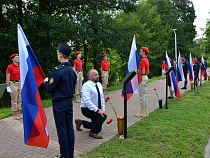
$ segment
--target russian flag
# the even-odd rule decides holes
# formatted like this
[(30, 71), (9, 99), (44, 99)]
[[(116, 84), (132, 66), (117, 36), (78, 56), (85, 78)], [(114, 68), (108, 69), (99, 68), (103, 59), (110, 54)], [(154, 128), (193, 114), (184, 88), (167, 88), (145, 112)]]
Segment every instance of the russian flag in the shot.
[(178, 60), (176, 74), (176, 82), (178, 83), (180, 81), (185, 81), (183, 70), (182, 61), (181, 63), (180, 51), (179, 53)]
[(194, 73), (193, 66), (191, 52), (190, 55), (190, 65), (189, 78), (190, 82), (193, 82), (194, 78)]
[[(34, 65), (34, 63), (38, 63), (38, 61), (32, 61), (36, 59), (35, 55), (34, 55), (33, 59), (31, 54), (28, 54), (33, 52), (30, 46), (20, 25), (17, 26), (18, 32), (18, 46), (19, 50), (20, 66), (21, 85), (22, 103), (23, 116), (24, 136), (24, 143), (31, 146), (35, 146), (45, 148), (47, 148), (49, 141), (49, 137), (46, 126), (47, 125), (47, 121), (46, 117), (40, 96), (36, 79), (33, 69)], [(43, 72), (44, 71), (39, 72), (42, 74)], [(36, 69), (34, 70), (40, 70), (38, 69), (34, 68)]]
[[(175, 75), (173, 69), (169, 74), (171, 82), (172, 89), (175, 93), (175, 96), (179, 98), (182, 98), (180, 91), (180, 90), (176, 81)], [(168, 67), (169, 70), (171, 68), (171, 64), (167, 54), (166, 52), (166, 64)]]
[[(126, 72), (126, 76), (129, 72), (140, 70), (140, 62), (137, 49), (136, 44), (136, 39), (134, 35), (131, 48), (130, 53), (128, 64)], [(132, 80), (128, 83), (126, 89), (127, 87), (127, 100), (129, 100), (129, 99), (133, 94), (134, 93), (140, 94), (139, 93), (139, 84), (140, 84), (142, 80), (142, 76), (141, 73), (136, 73), (138, 74), (134, 76)], [(122, 92), (121, 96), (124, 97), (124, 92), (122, 89)]]
[(206, 78), (207, 78), (207, 73), (206, 68), (204, 62), (203, 55), (202, 57), (202, 61), (201, 59), (202, 65), (202, 67), (201, 72), (203, 77)]

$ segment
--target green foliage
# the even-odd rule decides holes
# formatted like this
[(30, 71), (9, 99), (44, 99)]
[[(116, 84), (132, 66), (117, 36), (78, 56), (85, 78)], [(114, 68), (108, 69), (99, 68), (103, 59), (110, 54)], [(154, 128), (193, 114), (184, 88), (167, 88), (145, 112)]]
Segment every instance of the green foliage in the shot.
[(209, 19), (206, 26), (205, 35), (206, 37), (203, 39), (204, 49), (205, 47), (204, 51), (207, 55), (208, 54), (209, 57), (210, 53), (210, 19)]
[(195, 13), (194, 5), (193, 5), (192, 1), (188, 0), (172, 0), (172, 3), (176, 9), (178, 13), (177, 22), (178, 20), (177, 32), (177, 43), (178, 51), (182, 52), (184, 53), (189, 52), (189, 48), (192, 47), (193, 43), (193, 39), (195, 38), (196, 34), (194, 22), (195, 18), (196, 18)]
[(136, 40), (138, 51), (142, 45), (147, 46), (150, 50), (148, 57), (150, 62), (150, 77), (160, 75), (161, 71), (157, 71), (160, 69), (162, 59), (166, 58), (165, 57), (165, 53), (168, 48), (169, 41), (170, 37), (170, 31), (169, 33), (170, 27), (168, 26), (164, 26), (162, 22), (159, 14), (158, 14), (155, 6), (153, 6), (145, 1), (142, 1), (137, 6), (137, 11), (129, 14), (121, 13), (115, 18), (116, 26), (114, 27), (118, 30), (114, 30), (118, 36), (117, 38), (118, 42), (115, 46), (115, 48), (120, 55), (123, 62), (121, 69), (123, 75), (123, 69), (125, 72), (130, 51), (130, 48), (133, 36), (134, 35), (136, 36)]
[[(9, 56), (13, 53), (18, 51), (17, 44), (17, 23), (20, 23), (33, 50), (47, 77), (52, 69), (59, 64), (56, 55), (56, 50), (60, 42), (68, 42), (72, 48), (72, 57), (76, 50), (81, 50), (84, 63), (84, 75), (91, 68), (99, 69), (102, 58), (102, 54), (108, 53), (111, 64), (110, 79), (110, 85), (114, 85), (122, 79), (125, 75), (132, 39), (134, 35), (136, 35), (138, 51), (142, 45), (148, 46), (150, 50), (149, 56), (150, 66), (150, 77), (161, 75), (161, 62), (165, 57), (165, 52), (174, 53), (174, 35), (171, 28), (178, 28), (177, 35), (178, 50), (182, 53), (190, 49), (193, 50), (192, 41), (195, 31), (193, 24), (194, 20), (194, 7), (189, 0), (182, 1), (178, 0), (171, 1), (167, 0), (146, 0), (142, 1), (130, 0), (126, 1), (122, 0), (110, 0), (106, 1), (102, 0), (95, 1), (95, 0), (84, 1), (60, 0), (55, 1), (47, 0), (30, 0), (26, 2), (21, 0), (14, 1), (10, 0), (0, 2), (0, 39), (1, 37), (0, 50), (1, 59), (0, 64), (0, 83), (5, 83), (5, 72), (7, 65), (11, 63)], [(44, 99), (48, 97), (41, 87), (41, 94)], [(70, 62), (73, 63), (74, 58), (71, 57)]]

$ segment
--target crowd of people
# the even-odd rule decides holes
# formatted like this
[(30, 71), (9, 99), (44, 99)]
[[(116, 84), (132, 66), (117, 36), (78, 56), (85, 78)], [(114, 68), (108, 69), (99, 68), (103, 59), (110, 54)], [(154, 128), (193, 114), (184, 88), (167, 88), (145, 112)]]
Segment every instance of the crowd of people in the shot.
[[(81, 58), (81, 51), (75, 51), (76, 59), (73, 61), (73, 67), (69, 61), (71, 53), (71, 49), (66, 43), (60, 43), (57, 52), (57, 58), (60, 63), (60, 65), (54, 68), (49, 76), (43, 81), (45, 86), (46, 92), (51, 93), (52, 97), (52, 102), (53, 112), (60, 148), (60, 155), (56, 157), (69, 158), (73, 158), (74, 152), (74, 146), (75, 140), (73, 122), (73, 98), (75, 93), (76, 98), (76, 102), (80, 103), (81, 113), (91, 121), (83, 120), (78, 118), (74, 120), (75, 122), (77, 131), (82, 131), (82, 126), (87, 129), (89, 129), (89, 136), (96, 139), (104, 139), (99, 133), (101, 132), (103, 124), (107, 117), (105, 110), (105, 103), (104, 96), (107, 92), (108, 79), (109, 75), (108, 73), (110, 66), (108, 60), (108, 54), (103, 54), (103, 59), (100, 65), (102, 84), (99, 81), (99, 75), (98, 70), (92, 69), (87, 72), (87, 80), (83, 85), (83, 62)], [(9, 65), (6, 71), (7, 92), (9, 92), (11, 96), (11, 108), (15, 119), (22, 119), (21, 110), (21, 100), (20, 77), (19, 57), (17, 53), (11, 55), (12, 64)], [(139, 84), (140, 92), (140, 107), (139, 112), (134, 115), (137, 117), (145, 117), (149, 116), (147, 98), (147, 89), (149, 69), (150, 64), (147, 56), (150, 50), (146, 47), (142, 46), (139, 52), (139, 56), (141, 57), (139, 73), (141, 73), (142, 79), (141, 83)], [(189, 70), (189, 62), (187, 56), (182, 56), (182, 63), (185, 81), (183, 89), (187, 89), (187, 77)], [(199, 61), (196, 57), (193, 61), (194, 66), (195, 80), (198, 76), (200, 64)], [(165, 73), (168, 69), (164, 59), (162, 62), (162, 79), (164, 80)], [(174, 97), (174, 93), (169, 82), (170, 95), (169, 95), (168, 99), (172, 99)], [(176, 66), (176, 60), (171, 56), (168, 57), (172, 66)], [(173, 69), (175, 75), (177, 69)], [(206, 65), (207, 68), (206, 59), (205, 61)], [(170, 80), (169, 74), (168, 79)]]
[[(187, 89), (188, 78), (188, 74), (190, 70), (190, 66), (189, 59), (187, 55), (185, 55), (180, 57), (181, 59), (182, 68), (184, 76), (184, 86), (180, 89)], [(200, 63), (202, 62), (198, 57), (194, 57), (192, 60), (194, 76), (194, 83), (193, 83), (196, 87), (198, 86), (199, 76), (200, 67), (201, 67)], [(176, 75), (176, 70), (177, 62), (173, 55), (169, 55), (169, 59), (171, 66), (175, 67), (174, 68), (173, 70), (175, 75)], [(172, 90), (171, 83), (171, 79), (169, 75), (165, 76), (167, 77), (169, 82), (168, 83), (170, 95), (169, 94), (168, 99), (170, 99), (174, 98), (174, 91)], [(162, 66), (161, 64), (162, 70), (162, 80), (164, 80), (166, 71), (168, 71), (168, 67), (164, 60), (162, 60)], [(207, 58), (204, 58), (204, 63), (206, 70), (207, 68)], [(204, 80), (207, 80), (207, 77), (204, 77)]]

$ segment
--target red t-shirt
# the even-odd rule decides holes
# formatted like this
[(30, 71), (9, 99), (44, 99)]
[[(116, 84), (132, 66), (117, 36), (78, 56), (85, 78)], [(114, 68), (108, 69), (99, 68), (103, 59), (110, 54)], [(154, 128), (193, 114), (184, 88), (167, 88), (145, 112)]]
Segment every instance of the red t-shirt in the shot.
[(165, 69), (165, 63), (162, 64), (162, 69)]
[(101, 67), (103, 71), (108, 71), (110, 66), (108, 62), (109, 61), (103, 60), (101, 63)]
[(147, 75), (149, 72), (149, 62), (147, 56), (144, 56), (141, 60), (140, 69), (145, 68), (145, 74)]
[(9, 65), (6, 70), (6, 74), (10, 74), (10, 80), (20, 80), (20, 68), (18, 63), (18, 66), (16, 66), (16, 65), (12, 63), (12, 64)]
[(82, 69), (83, 61), (77, 58), (77, 59), (74, 60), (74, 66), (77, 72), (78, 71), (82, 71)]

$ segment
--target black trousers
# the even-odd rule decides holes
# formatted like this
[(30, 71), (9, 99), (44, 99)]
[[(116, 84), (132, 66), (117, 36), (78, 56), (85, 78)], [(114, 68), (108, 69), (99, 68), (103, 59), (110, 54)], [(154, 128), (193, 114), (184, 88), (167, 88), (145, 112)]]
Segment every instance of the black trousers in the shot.
[(72, 107), (73, 107), (72, 99), (65, 99), (61, 100), (59, 102), (53, 103), (53, 111), (55, 123), (57, 131), (58, 139), (60, 147), (60, 150), (61, 158), (73, 158), (74, 156), (74, 144), (75, 140), (73, 124), (73, 111)]
[(81, 108), (82, 114), (86, 117), (92, 120), (91, 121), (91, 122), (83, 120), (82, 120), (81, 124), (82, 123), (84, 128), (90, 129), (91, 132), (97, 134), (102, 130), (102, 125), (106, 119), (107, 117), (107, 115), (103, 114), (103, 117), (100, 113), (99, 115), (98, 113), (88, 109), (89, 108)]

